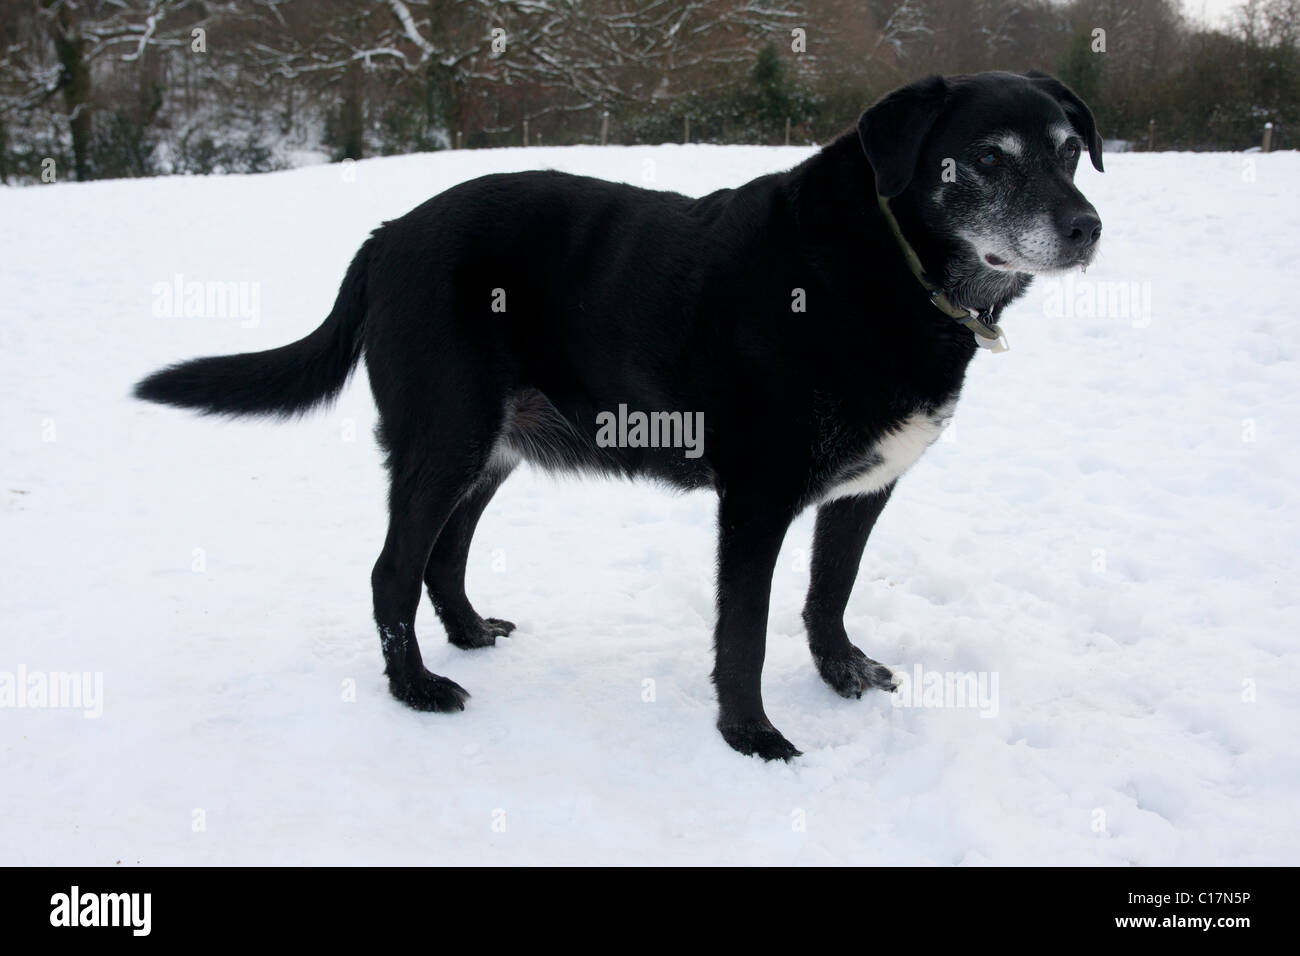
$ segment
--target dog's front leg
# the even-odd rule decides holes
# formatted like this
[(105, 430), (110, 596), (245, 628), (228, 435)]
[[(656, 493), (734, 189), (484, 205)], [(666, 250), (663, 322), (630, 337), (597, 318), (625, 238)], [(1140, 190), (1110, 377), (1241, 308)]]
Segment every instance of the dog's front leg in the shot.
[(789, 759), (800, 754), (767, 719), (762, 702), (761, 685), (771, 581), (778, 554), (793, 511), (724, 491), (719, 507), (719, 542), (717, 592), (718, 614), (715, 635), (716, 664), (713, 676), (719, 703), (718, 726), (725, 740), (737, 751), (768, 759)]
[(892, 673), (883, 665), (871, 659), (849, 641), (843, 622), (843, 616), (857, 573), (866, 542), (893, 489), (893, 484), (873, 494), (848, 497), (825, 503), (818, 510), (815, 528), (809, 590), (803, 613), (811, 651), (820, 674), (832, 688), (845, 697), (858, 697), (869, 688), (896, 689)]

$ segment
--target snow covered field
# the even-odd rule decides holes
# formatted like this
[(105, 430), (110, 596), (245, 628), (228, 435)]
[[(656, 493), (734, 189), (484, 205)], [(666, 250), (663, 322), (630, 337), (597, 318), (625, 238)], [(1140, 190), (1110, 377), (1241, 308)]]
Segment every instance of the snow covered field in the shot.
[[(515, 474), (485, 514), (472, 553), (468, 589), (479, 610), (521, 625), (495, 648), (467, 654), (446, 644), (427, 601), (418, 622), (428, 665), (475, 695), (463, 715), (414, 714), (388, 697), (371, 616), (369, 572), (384, 535), (384, 474), (369, 432), (375, 418), (362, 370), (334, 409), (292, 425), (213, 421), (127, 399), (140, 375), (177, 358), (275, 347), (314, 329), (330, 307), (347, 262), (370, 228), (458, 181), (491, 171), (551, 167), (697, 194), (795, 164), (806, 149), (666, 146), (481, 151), (392, 158), (243, 178), (163, 179), (0, 189), (0, 691), (0, 781), (0, 863), (772, 863), (1109, 864), (1300, 863), (1299, 509), (1300, 323), (1293, 298), (1300, 262), (1300, 155), (1113, 155), (1104, 176), (1081, 164), (1079, 182), (1106, 222), (1099, 263), (1064, 286), (1042, 281), (1007, 313), (1008, 355), (977, 355), (952, 428), (900, 484), (870, 543), (847, 619), (855, 643), (905, 676), (971, 673), (984, 698), (841, 700), (815, 674), (800, 624), (812, 514), (793, 527), (774, 582), (765, 689), (771, 719), (807, 755), (787, 766), (733, 754), (715, 731), (710, 649), (714, 499), (644, 486)], [(183, 283), (243, 283), (244, 316), (188, 316), (166, 297), (180, 275)], [(91, 675), (80, 707), (41, 707), (30, 688), (60, 671)]]

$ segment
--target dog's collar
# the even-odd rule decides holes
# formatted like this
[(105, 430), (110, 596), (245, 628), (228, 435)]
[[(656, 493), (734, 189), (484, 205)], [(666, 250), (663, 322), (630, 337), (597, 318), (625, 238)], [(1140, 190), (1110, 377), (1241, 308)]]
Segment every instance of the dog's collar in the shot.
[(978, 345), (995, 353), (1007, 351), (1009, 347), (1005, 335), (994, 320), (992, 309), (978, 310), (957, 305), (949, 299), (944, 289), (929, 280), (918, 255), (904, 236), (886, 198), (878, 194), (879, 206), (912, 273), (929, 295), (931, 303), (939, 310), (971, 331)]

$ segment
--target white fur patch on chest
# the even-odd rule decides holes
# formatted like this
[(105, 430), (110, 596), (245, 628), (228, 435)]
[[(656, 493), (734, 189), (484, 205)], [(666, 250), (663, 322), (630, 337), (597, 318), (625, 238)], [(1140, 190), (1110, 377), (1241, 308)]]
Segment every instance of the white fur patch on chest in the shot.
[(916, 463), (925, 451), (940, 435), (949, 422), (956, 405), (955, 399), (929, 412), (916, 412), (894, 425), (878, 440), (865, 457), (866, 466), (852, 470), (848, 477), (833, 482), (822, 497), (823, 501), (877, 492), (894, 482)]

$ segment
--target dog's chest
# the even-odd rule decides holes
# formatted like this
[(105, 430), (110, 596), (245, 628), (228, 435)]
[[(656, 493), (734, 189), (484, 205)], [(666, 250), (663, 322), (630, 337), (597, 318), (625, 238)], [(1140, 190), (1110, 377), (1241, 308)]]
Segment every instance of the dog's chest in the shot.
[(936, 441), (950, 420), (956, 404), (954, 399), (930, 411), (917, 411), (891, 426), (867, 451), (833, 477), (822, 497), (823, 501), (877, 492), (894, 482), (916, 463), (928, 447)]

